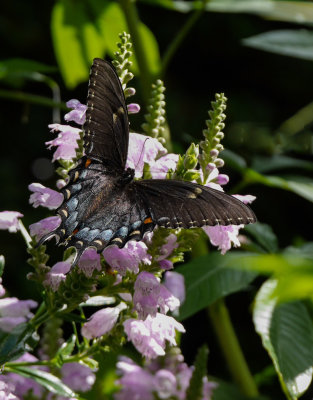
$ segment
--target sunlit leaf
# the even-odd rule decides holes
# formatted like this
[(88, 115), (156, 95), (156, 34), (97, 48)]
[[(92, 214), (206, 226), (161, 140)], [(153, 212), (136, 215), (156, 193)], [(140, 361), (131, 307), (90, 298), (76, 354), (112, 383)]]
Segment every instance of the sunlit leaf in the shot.
[(216, 301), (218, 299), (240, 290), (246, 287), (256, 277), (256, 273), (252, 271), (246, 271), (229, 268), (230, 260), (234, 261), (238, 257), (237, 254), (228, 254), (224, 255), (214, 252), (198, 258), (193, 259), (192, 261), (178, 268), (177, 272), (181, 273), (185, 278), (186, 290), (186, 299), (180, 309), (179, 319), (183, 320)]
[(305, 30), (276, 30), (273, 31), (262, 33), (252, 37), (247, 38), (242, 41), (246, 46), (279, 54), (313, 61), (313, 32)]
[(293, 302), (276, 305), (276, 300), (273, 296), (277, 283), (275, 280), (269, 280), (263, 285), (256, 298), (253, 314), (253, 318), (256, 330), (262, 338), (262, 342), (273, 361), (276, 370), (280, 379), (282, 387), (290, 399), (296, 399), (306, 390), (310, 383), (312, 378), (313, 352), (313, 327), (312, 320), (305, 306), (300, 302)]

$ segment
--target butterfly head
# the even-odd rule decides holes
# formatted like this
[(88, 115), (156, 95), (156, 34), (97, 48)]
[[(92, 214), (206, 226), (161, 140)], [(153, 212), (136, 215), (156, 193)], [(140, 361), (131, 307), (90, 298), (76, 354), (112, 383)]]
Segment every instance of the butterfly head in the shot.
[(122, 174), (120, 177), (119, 182), (123, 185), (124, 185), (131, 182), (134, 178), (135, 174), (135, 170), (131, 168), (127, 168)]

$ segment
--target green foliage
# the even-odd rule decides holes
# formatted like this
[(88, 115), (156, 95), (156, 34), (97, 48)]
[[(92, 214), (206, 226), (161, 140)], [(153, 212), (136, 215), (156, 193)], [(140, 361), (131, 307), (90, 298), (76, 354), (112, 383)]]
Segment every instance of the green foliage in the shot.
[(256, 298), (253, 314), (253, 318), (256, 330), (262, 338), (263, 345), (267, 350), (272, 359), (283, 389), (289, 399), (295, 400), (305, 391), (311, 382), (312, 377), (313, 353), (313, 325), (312, 320), (304, 304), (300, 302), (287, 303), (278, 305), (277, 300), (274, 296), (277, 283), (275, 280), (269, 280), (263, 285)]
[(193, 259), (176, 270), (183, 275), (185, 279), (186, 291), (186, 299), (180, 308), (179, 319), (182, 320), (194, 314), (198, 311), (208, 306), (217, 300), (237, 291), (244, 289), (254, 280), (257, 274), (251, 271), (236, 270), (230, 267), (233, 264), (240, 265), (240, 260), (237, 264), (238, 259), (243, 255), (239, 253), (229, 254), (223, 256), (215, 252)]
[(194, 369), (186, 395), (186, 400), (200, 400), (204, 397), (202, 396), (203, 384), (203, 379), (207, 374), (207, 361), (209, 352), (207, 346), (203, 345), (202, 347), (198, 349), (197, 356), (194, 365), (195, 369)]
[(268, 51), (279, 54), (303, 59), (313, 61), (313, 32), (305, 30), (276, 30), (263, 33), (243, 40), (243, 44), (258, 49)]

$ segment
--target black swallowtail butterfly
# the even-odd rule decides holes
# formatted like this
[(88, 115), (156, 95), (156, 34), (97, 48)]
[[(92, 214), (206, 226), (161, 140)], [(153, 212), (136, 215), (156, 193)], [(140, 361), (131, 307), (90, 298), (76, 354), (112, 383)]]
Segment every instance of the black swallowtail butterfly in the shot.
[(54, 236), (67, 247), (74, 246), (77, 250), (75, 264), (86, 247), (95, 247), (99, 253), (110, 244), (122, 248), (128, 240), (141, 240), (145, 232), (153, 230), (156, 225), (167, 228), (190, 228), (211, 225), (248, 224), (257, 221), (253, 211), (239, 200), (218, 190), (185, 181), (160, 179), (134, 180), (134, 170), (129, 168), (125, 170), (128, 149), (129, 133), (129, 123), (123, 90), (119, 79), (111, 64), (101, 59), (94, 59), (90, 74), (87, 102), (86, 121), (83, 127), (85, 156), (80, 159), (76, 167), (70, 171), (68, 184), (62, 189), (64, 200), (57, 212), (61, 218), (60, 226), (40, 240), (39, 244)]

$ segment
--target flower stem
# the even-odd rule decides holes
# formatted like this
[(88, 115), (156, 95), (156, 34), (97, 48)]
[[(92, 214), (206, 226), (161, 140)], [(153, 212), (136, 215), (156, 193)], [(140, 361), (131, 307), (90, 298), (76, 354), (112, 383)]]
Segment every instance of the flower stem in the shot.
[(26, 243), (27, 247), (28, 248), (32, 248), (31, 241), (32, 243), (32, 239), (29, 234), (21, 220), (19, 220), (19, 225), (20, 231)]
[(202, 8), (195, 10), (191, 15), (187, 21), (176, 35), (172, 42), (170, 43), (165, 52), (163, 58), (161, 70), (161, 77), (163, 77), (169, 64), (175, 53), (196, 22), (198, 20), (205, 10), (205, 5), (207, 2), (207, 0), (203, 0), (203, 4)]
[(244, 356), (235, 332), (227, 308), (223, 299), (219, 299), (215, 303), (208, 307), (208, 312), (212, 322), (219, 342), (230, 372), (234, 380), (240, 388), (243, 394), (252, 398), (258, 396), (258, 390), (250, 371)]
[(133, 45), (140, 73), (140, 79), (142, 86), (142, 90), (143, 100), (147, 106), (149, 98), (150, 93), (150, 89), (152, 81), (152, 75), (150, 71), (142, 38), (139, 29), (141, 22), (139, 18), (135, 4), (134, 0), (120, 0), (120, 4), (125, 16)]

